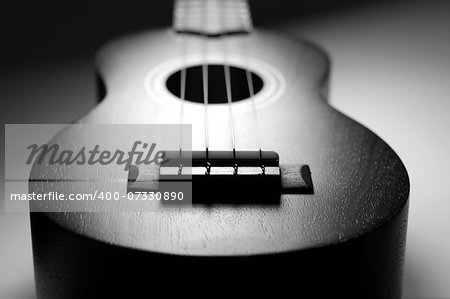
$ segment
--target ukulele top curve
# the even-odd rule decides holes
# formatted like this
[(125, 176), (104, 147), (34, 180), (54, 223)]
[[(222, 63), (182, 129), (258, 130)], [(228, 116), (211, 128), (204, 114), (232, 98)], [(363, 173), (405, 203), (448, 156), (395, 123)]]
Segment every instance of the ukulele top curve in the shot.
[[(168, 92), (149, 91), (149, 84), (157, 89), (165, 87), (165, 81), (158, 82), (158, 78), (166, 78), (179, 67), (181, 43), (185, 43), (185, 58), (188, 64), (194, 65), (206, 59), (206, 63), (219, 63), (226, 58), (231, 65), (243, 66), (244, 50), (250, 57), (250, 69), (262, 77), (264, 84), (262, 96), (255, 101), (264, 148), (278, 152), (282, 164), (307, 163), (311, 169), (315, 194), (282, 194), (279, 206), (230, 206), (226, 205), (198, 206), (170, 213), (50, 213), (45, 216), (64, 229), (110, 244), (158, 253), (193, 256), (241, 256), (293, 252), (340, 243), (371, 233), (396, 216), (405, 208), (409, 193), (409, 183), (407, 173), (400, 159), (386, 143), (369, 130), (329, 106), (326, 100), (328, 84), (329, 66), (327, 55), (309, 42), (291, 40), (263, 31), (256, 31), (248, 35), (235, 35), (227, 37), (226, 45), (227, 53), (223, 56), (223, 43), (216, 39), (201, 40), (195, 36), (179, 36), (167, 29), (133, 35), (116, 41), (103, 48), (97, 58), (97, 68), (106, 88), (106, 96), (96, 108), (77, 122), (85, 123), (143, 124), (148, 123), (176, 123), (178, 114), (173, 112), (180, 100)], [(246, 129), (252, 126), (248, 101), (233, 102), (237, 127), (245, 129), (236, 131), (236, 139), (240, 148), (254, 148), (254, 141)], [(202, 126), (202, 104), (185, 102), (186, 122), (197, 128)], [(218, 148), (226, 148), (228, 144), (223, 136), (228, 136), (227, 125), (218, 122), (211, 124), (213, 133), (210, 142)], [(83, 141), (68, 129), (54, 138), (59, 143)], [(202, 131), (193, 129), (192, 149), (200, 149), (204, 146)], [(217, 104), (210, 109), (211, 119), (220, 119), (226, 104)], [(209, 52), (206, 58), (201, 58), (197, 53), (205, 42)], [(126, 173), (113, 172), (109, 176), (126, 181)], [(163, 75), (154, 73), (154, 69), (164, 69), (161, 65), (168, 67)], [(58, 175), (71, 177), (70, 167)], [(34, 166), (33, 172), (42, 172), (42, 168)], [(100, 186), (92, 184), (91, 191)], [(271, 71), (272, 75), (264, 74), (265, 70)], [(117, 190), (123, 190), (124, 186), (116, 186)], [(264, 91), (271, 88), (277, 92)]]

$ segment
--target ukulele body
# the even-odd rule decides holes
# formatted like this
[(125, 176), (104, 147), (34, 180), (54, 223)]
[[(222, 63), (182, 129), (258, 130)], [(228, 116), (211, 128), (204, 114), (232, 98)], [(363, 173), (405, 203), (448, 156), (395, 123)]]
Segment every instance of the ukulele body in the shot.
[[(408, 176), (402, 162), (389, 146), (371, 131), (332, 108), (327, 102), (329, 63), (325, 53), (308, 42), (291, 40), (270, 33), (257, 31), (247, 35), (235, 35), (220, 39), (205, 39), (192, 35), (180, 36), (169, 30), (141, 33), (114, 41), (101, 50), (97, 59), (97, 69), (104, 84), (105, 96), (96, 108), (77, 122), (114, 124), (179, 123), (180, 100), (165, 89), (165, 81), (169, 75), (185, 65), (224, 64), (250, 69), (261, 77), (264, 85), (253, 101), (243, 100), (232, 104), (237, 149), (254, 149), (258, 146), (252, 109), (256, 109), (262, 147), (278, 153), (282, 164), (309, 164), (314, 188), (314, 194), (282, 194), (279, 206), (251, 205), (196, 205), (184, 211), (172, 213), (31, 213), (33, 248), (38, 298), (86, 298), (90, 297), (129, 298), (156, 297), (175, 295), (203, 297), (230, 295), (285, 295), (296, 294), (300, 297), (400, 298), (402, 271), (405, 247), (409, 186)], [(224, 103), (209, 106), (209, 143), (212, 149), (231, 150), (228, 106)], [(198, 150), (204, 149), (204, 105), (185, 101), (183, 122), (192, 124), (192, 148)], [(59, 143), (74, 142), (72, 133), (65, 130), (55, 137)], [(113, 171), (109, 176), (123, 179), (124, 174)], [(32, 173), (43, 172), (42, 168), (34, 166)], [(70, 168), (63, 175), (70, 177)], [(92, 184), (91, 189), (104, 187)], [(30, 192), (36, 187), (30, 183)]]

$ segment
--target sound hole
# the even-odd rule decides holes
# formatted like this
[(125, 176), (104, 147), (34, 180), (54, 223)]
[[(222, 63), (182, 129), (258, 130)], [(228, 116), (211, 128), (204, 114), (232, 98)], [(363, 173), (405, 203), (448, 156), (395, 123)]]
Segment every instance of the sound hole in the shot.
[[(225, 77), (224, 66), (222, 65), (208, 65), (208, 104), (221, 104), (228, 103)], [(188, 67), (186, 70), (186, 79), (185, 100), (198, 103), (204, 103), (203, 90), (202, 65)], [(250, 98), (250, 91), (247, 77), (246, 70), (238, 67), (230, 66), (231, 88), (231, 97), (233, 102), (244, 100)], [(178, 98), (180, 98), (181, 79), (181, 69), (171, 75), (167, 80), (166, 85), (169, 91)], [(263, 81), (259, 76), (252, 72), (251, 73), (255, 95), (263, 88)]]

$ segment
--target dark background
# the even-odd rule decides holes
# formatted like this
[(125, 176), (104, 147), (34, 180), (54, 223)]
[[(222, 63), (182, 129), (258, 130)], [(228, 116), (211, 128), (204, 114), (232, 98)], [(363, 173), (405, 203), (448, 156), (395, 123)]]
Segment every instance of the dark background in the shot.
[[(74, 0), (11, 1), (2, 1), (0, 11), (1, 45), (0, 62), (3, 67), (16, 67), (20, 64), (71, 57), (75, 55), (92, 55), (97, 48), (109, 39), (125, 33), (155, 27), (169, 26), (171, 24), (173, 3), (168, 0), (132, 0), (128, 1)], [(319, 15), (376, 3), (382, 1), (363, 0), (252, 0), (251, 4), (253, 20), (256, 26), (265, 27), (291, 19), (295, 20), (313, 18)]]

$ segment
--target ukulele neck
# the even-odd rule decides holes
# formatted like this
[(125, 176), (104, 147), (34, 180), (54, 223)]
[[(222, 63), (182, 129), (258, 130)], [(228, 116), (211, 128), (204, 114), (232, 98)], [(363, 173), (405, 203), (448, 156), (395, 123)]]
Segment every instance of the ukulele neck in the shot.
[(201, 35), (210, 37), (214, 37), (232, 34), (247, 33), (251, 32), (253, 27), (249, 7), (247, 0), (176, 0), (174, 8), (173, 27), (176, 32), (181, 33), (188, 33)]

